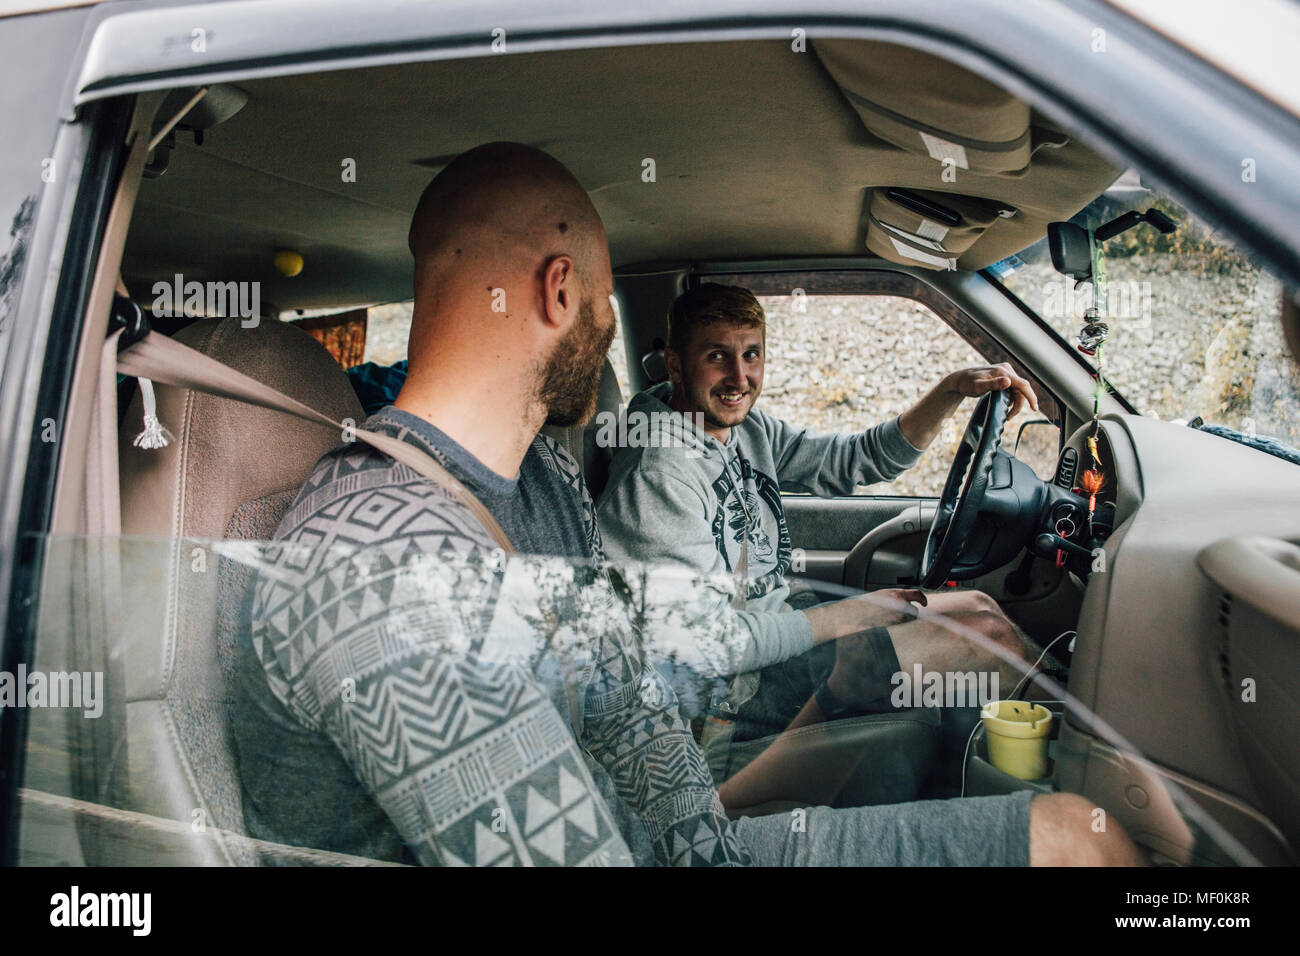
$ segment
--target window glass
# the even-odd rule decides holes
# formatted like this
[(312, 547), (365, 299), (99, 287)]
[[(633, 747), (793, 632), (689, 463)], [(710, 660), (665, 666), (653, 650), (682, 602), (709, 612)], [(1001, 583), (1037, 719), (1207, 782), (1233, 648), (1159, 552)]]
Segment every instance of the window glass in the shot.
[(624, 402), (628, 400), (631, 381), (628, 369), (627, 358), (622, 323), (623, 305), (617, 296), (611, 296), (611, 304), (614, 308), (615, 322), (615, 334), (612, 340), (608, 356), (609, 361), (618, 381), (621, 395)]
[[(968, 343), (923, 303), (903, 297), (875, 295), (798, 295), (759, 296), (767, 316), (767, 353), (763, 390), (757, 407), (787, 422), (826, 432), (855, 432), (903, 413), (951, 371), (990, 364)], [(923, 453), (918, 463), (892, 482), (858, 487), (858, 495), (938, 496), (976, 401), (967, 398), (944, 424), (938, 437)], [(1040, 424), (1024, 430), (1017, 455), (1045, 479), (1053, 474), (1059, 445), (1059, 430), (1052, 424)], [(1013, 452), (1021, 425), (1042, 418), (1026, 408), (1006, 428), (1003, 448)]]
[[(848, 791), (860, 806), (881, 798), (880, 782), (781, 757), (777, 742), (806, 740), (810, 727), (796, 724), (786, 737), (787, 714), (747, 710), (736, 731), (702, 733), (726, 713), (734, 666), (748, 654), (753, 637), (731, 608), (735, 577), (663, 564), (607, 565), (576, 559), (435, 547), (447, 539), (437, 522), (407, 522), (398, 534), (363, 542), (311, 533), (274, 542), (202, 538), (46, 536), (26, 553), (40, 555), (35, 658), (15, 674), (0, 674), (10, 705), (24, 708), (28, 727), (18, 810), (18, 863), (25, 865), (353, 865), (371, 860), (448, 865), (552, 865), (695, 862), (694, 847), (645, 827), (674, 812), (693, 835), (701, 824), (721, 833), (726, 821), (698, 793), (725, 780), (794, 807), (819, 806)], [(933, 698), (930, 684), (900, 684), (915, 707), (982, 705), (997, 696), (998, 674), (970, 671)], [(815, 693), (817, 664), (810, 662), (781, 690), (799, 703)], [(969, 794), (990, 785), (986, 746), (976, 742)], [(1093, 727), (1095, 717), (1079, 704), (1051, 702), (1054, 714)], [(592, 699), (599, 688), (605, 707), (575, 713), (574, 699)], [(316, 656), (276, 652), (306, 644)], [(338, 510), (337, 526), (363, 527)], [(776, 759), (753, 761), (764, 748)]]
[[(1178, 228), (1167, 236), (1148, 225), (1139, 225), (1102, 244), (1107, 280), (1106, 310), (1111, 332), (1096, 357), (1084, 356), (1095, 369), (1100, 358), (1103, 376), (1140, 414), (1186, 424), (1199, 417), (1207, 424), (1225, 426), (1249, 436), (1267, 436), (1300, 447), (1300, 369), (1287, 357), (1280, 326), (1281, 283), (1232, 246), (1226, 237), (1169, 199), (1143, 188), (1136, 174), (1129, 174), (1073, 219), (1077, 224), (1099, 226), (1130, 210), (1158, 209), (1176, 222)], [(1074, 281), (1054, 271), (1045, 239), (991, 269), (1001, 281), (1075, 347), (1085, 309), (1093, 303), (1089, 285), (1076, 291)]]
[(390, 365), (407, 357), (407, 347), (412, 315), (412, 301), (370, 307), (368, 311), (365, 353), (365, 361), (383, 365)]
[[(412, 314), (412, 301), (370, 307), (368, 311), (365, 350), (365, 361), (385, 366), (406, 359)], [(620, 310), (615, 309), (616, 331), (608, 357), (615, 371), (625, 400), (629, 381)]]

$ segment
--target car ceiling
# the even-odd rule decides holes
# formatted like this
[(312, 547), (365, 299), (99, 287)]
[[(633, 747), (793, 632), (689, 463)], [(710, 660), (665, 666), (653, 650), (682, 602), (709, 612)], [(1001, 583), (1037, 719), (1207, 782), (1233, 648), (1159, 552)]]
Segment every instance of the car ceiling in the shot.
[[(1121, 173), (1078, 142), (1036, 152), (1027, 170), (1013, 176), (955, 171), (957, 182), (943, 182), (941, 165), (929, 156), (893, 146), (870, 133), (817, 54), (815, 44), (798, 54), (785, 41), (743, 41), (501, 55), (242, 82), (249, 101), (232, 119), (206, 131), (202, 147), (181, 129), (165, 175), (143, 181), (123, 262), (124, 277), (139, 296), (158, 280), (260, 281), (263, 309), (313, 308), (402, 300), (411, 296), (411, 257), (406, 245), (410, 214), (427, 181), (456, 154), (479, 143), (509, 138), (545, 149), (566, 164), (590, 192), (607, 228), (615, 268), (639, 263), (864, 255), (864, 200), (870, 187), (891, 186), (983, 197), (1015, 206), (1016, 217), (995, 222), (958, 261), (962, 269), (980, 269), (1036, 241), (1052, 220), (1070, 218)], [(912, 83), (917, 71), (940, 72), (957, 88), (973, 78), (957, 67), (915, 50), (916, 66), (897, 80)], [(279, 247), (301, 252), (306, 266), (292, 279), (276, 273), (272, 256)], [(880, 44), (844, 40), (869, 59)], [(343, 163), (355, 159), (355, 182), (343, 182)], [(643, 180), (646, 159), (654, 160), (655, 182)], [(1035, 125), (1052, 126), (1035, 112)]]

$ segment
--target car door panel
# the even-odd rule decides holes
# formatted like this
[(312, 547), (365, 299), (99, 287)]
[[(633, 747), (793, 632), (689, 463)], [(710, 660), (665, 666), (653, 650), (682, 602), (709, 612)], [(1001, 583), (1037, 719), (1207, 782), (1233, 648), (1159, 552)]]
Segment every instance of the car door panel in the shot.
[(890, 497), (845, 497), (824, 499), (806, 495), (783, 495), (783, 504), (794, 553), (791, 571), (792, 577), (839, 585), (844, 582), (845, 560), (856, 545), (876, 528), (915, 508), (913, 499)]
[(793, 547), (847, 554), (860, 539), (876, 527), (909, 509), (915, 509), (915, 499), (898, 497), (855, 497), (819, 498), (808, 495), (786, 495), (781, 496)]

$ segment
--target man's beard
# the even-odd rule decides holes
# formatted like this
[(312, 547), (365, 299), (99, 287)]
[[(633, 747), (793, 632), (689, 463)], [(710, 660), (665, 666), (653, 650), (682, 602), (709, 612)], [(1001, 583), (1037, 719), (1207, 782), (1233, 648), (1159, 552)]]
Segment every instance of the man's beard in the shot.
[(586, 423), (595, 412), (604, 363), (615, 333), (614, 323), (602, 334), (597, 331), (594, 309), (590, 300), (584, 299), (580, 306), (578, 320), (570, 331), (557, 345), (549, 359), (543, 373), (538, 399), (548, 411), (547, 424), (565, 427)]

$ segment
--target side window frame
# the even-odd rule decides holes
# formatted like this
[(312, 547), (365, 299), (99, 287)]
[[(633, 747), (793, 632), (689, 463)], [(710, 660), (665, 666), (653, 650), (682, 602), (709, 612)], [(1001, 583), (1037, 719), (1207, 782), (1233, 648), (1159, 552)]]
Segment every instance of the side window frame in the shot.
[[(19, 664), (33, 666), (40, 587), (47, 539), (52, 522), (77, 353), (94, 275), (103, 247), (103, 236), (108, 214), (120, 185), (128, 151), (124, 138), (135, 104), (135, 97), (127, 96), (86, 106), (77, 121), (62, 128), (75, 160), (61, 185), (52, 184), (37, 213), (37, 229), (42, 228), (42, 217), (60, 217), (64, 201), (72, 204), (49, 256), (59, 267), (34, 257), (27, 265), (30, 283), (45, 274), (45, 288), (24, 289), (20, 308), (27, 307), (39, 296), (49, 307), (47, 336), (32, 343), (28, 354), (11, 353), (5, 356), (5, 368), (16, 368), (21, 362), (40, 369), (27, 455), (15, 455), (10, 467), (22, 469), (23, 481), (13, 541), (11, 575), (7, 582), (5, 627), (0, 645), (0, 670), (14, 672)], [(25, 708), (12, 708), (0, 715), (0, 864), (16, 864), (19, 841), (18, 786), (23, 777), (28, 712)], [(43, 440), (41, 422), (50, 418), (59, 423), (54, 442)], [(34, 322), (39, 317), (20, 310), (20, 320)]]

